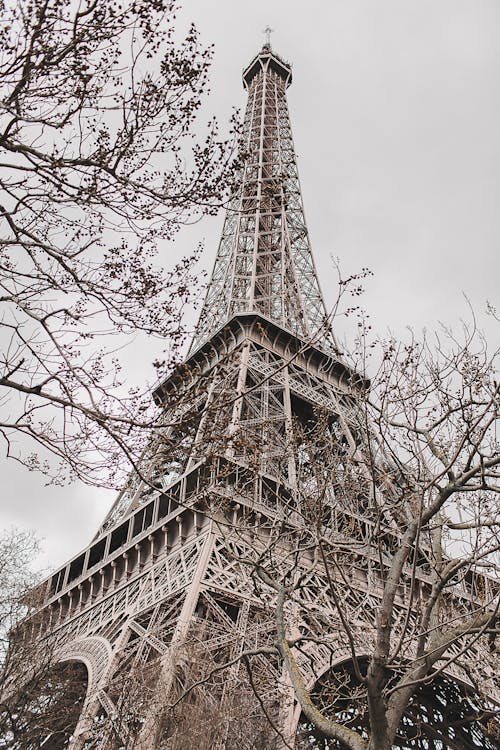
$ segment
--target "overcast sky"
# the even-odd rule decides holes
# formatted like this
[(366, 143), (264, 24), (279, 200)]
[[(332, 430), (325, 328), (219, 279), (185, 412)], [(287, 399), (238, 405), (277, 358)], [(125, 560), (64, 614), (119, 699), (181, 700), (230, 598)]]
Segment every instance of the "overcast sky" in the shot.
[[(483, 314), (487, 300), (500, 308), (498, 289), (499, 265), (500, 121), (500, 0), (331, 0), (287, 1), (187, 0), (178, 19), (180, 29), (194, 20), (206, 42), (214, 42), (216, 51), (212, 74), (212, 90), (202, 117), (216, 113), (221, 120), (227, 119), (233, 106), (245, 107), (240, 72), (263, 45), (265, 25), (273, 27), (272, 45), (276, 52), (292, 63), (294, 80), (288, 95), (308, 227), (327, 305), (336, 292), (330, 257), (338, 257), (346, 274), (368, 265), (375, 275), (367, 284), (364, 302), (375, 328), (382, 336), (389, 328), (404, 337), (406, 327), (434, 329), (439, 321), (458, 327), (460, 319), (468, 314), (463, 294), (468, 295), (495, 348), (498, 344), (496, 327)], [(32, 527), (45, 542), (44, 564), (59, 565), (91, 540), (114, 495), (86, 487), (45, 488), (41, 477), (2, 460), (2, 526)], [(212, 266), (223, 219), (222, 215), (181, 234), (174, 247), (165, 248), (166, 259), (182, 255), (197, 239), (205, 239), (205, 266)], [(144, 367), (136, 366), (129, 377), (152, 378), (149, 353), (144, 351)]]

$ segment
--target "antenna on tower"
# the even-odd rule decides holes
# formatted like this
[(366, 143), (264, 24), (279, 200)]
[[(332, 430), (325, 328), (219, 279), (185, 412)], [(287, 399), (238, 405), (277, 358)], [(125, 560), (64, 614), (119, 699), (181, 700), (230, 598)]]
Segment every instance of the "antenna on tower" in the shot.
[(269, 48), (270, 50), (271, 48), (271, 39), (270, 41), (271, 34), (274, 30), (268, 25), (263, 31), (263, 32), (266, 36), (266, 40), (264, 46)]

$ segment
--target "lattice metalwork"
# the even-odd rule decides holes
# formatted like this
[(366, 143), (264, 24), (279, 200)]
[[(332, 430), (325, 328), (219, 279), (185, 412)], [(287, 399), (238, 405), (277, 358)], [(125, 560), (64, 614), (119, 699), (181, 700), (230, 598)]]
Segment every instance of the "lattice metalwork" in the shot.
[[(53, 574), (40, 588), (41, 603), (27, 624), (34, 641), (43, 637), (60, 660), (81, 659), (89, 670), (89, 688), (70, 750), (177, 749), (193, 746), (221, 750), (291, 747), (300, 713), (283, 666), (269, 648), (276, 638), (276, 592), (260, 580), (248, 560), (261, 559), (279, 580), (301, 579), (286, 619), (293, 634), (308, 633), (296, 660), (307, 685), (325, 687), (318, 679), (351, 655), (332, 589), (338, 591), (357, 652), (367, 653), (391, 555), (401, 542), (400, 519), (393, 511), (387, 465), (366, 425), (361, 396), (366, 384), (337, 357), (315, 274), (304, 219), (285, 96), (291, 78), (290, 67), (265, 47), (243, 74), (249, 97), (245, 126), (249, 155), (240, 186), (227, 215), (215, 268), (190, 355), (184, 365), (156, 389), (154, 396), (163, 411), (162, 429), (142, 457), (143, 480), (131, 478), (89, 546)], [(401, 588), (412, 585), (414, 611), (407, 611), (403, 595), (396, 599), (394, 633), (401, 638), (402, 659), (414, 660), (421, 601), (428, 597), (433, 578), (427, 557), (415, 554), (403, 572)], [(453, 582), (449, 616), (475, 611), (474, 580)], [(494, 689), (487, 658), (472, 636), (473, 679), (487, 692)], [(454, 680), (471, 683), (471, 672), (457, 657), (436, 693), (438, 701), (453, 695)], [(408, 730), (399, 747), (439, 747), (440, 738), (429, 732), (416, 736), (411, 711)], [(297, 748), (333, 747), (301, 721)], [(484, 724), (474, 718), (452, 749), (474, 747)], [(307, 541), (308, 526), (314, 526), (324, 543), (324, 562), (318, 560)], [(433, 722), (439, 721), (439, 708), (425, 692), (421, 705)], [(492, 597), (487, 578), (480, 577), (484, 601)], [(188, 700), (176, 707), (176, 699), (192, 684)], [(241, 653), (259, 650), (242, 663)], [(175, 708), (164, 715), (167, 703)]]
[[(431, 686), (423, 685), (418, 689), (415, 699), (408, 708), (392, 747), (397, 750), (498, 750), (500, 738), (496, 707), (484, 699), (480, 699), (467, 685), (441, 677), (436, 677)], [(366, 737), (369, 726), (366, 711), (366, 695), (354, 676), (352, 664), (348, 662), (331, 670), (317, 683), (315, 697), (320, 705), (334, 707), (335, 716)], [(342, 747), (338, 742), (325, 738), (322, 733), (310, 725), (305, 717), (301, 716), (299, 723), (296, 750), (333, 750)]]
[(286, 88), (291, 82), (291, 67), (265, 46), (244, 73), (243, 80), (248, 92), (248, 100), (244, 122), (244, 140), (247, 155), (238, 189), (229, 204), (213, 273), (191, 349), (195, 350), (237, 312), (258, 312), (306, 340), (319, 339), (322, 347), (335, 348), (314, 266), (304, 214), (295, 154), (286, 98)]

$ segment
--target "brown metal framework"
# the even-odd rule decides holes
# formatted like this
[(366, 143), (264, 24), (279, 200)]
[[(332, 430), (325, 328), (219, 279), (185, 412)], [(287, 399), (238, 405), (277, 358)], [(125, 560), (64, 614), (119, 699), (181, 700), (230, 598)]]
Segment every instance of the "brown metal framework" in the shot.
[[(183, 668), (195, 671), (203, 664), (231, 663), (219, 681), (214, 677), (209, 692), (212, 709), (212, 748), (282, 747), (284, 738), (291, 742), (301, 713), (279, 661), (262, 655), (253, 660), (253, 679), (259, 684), (259, 701), (255, 698), (243, 666), (236, 658), (242, 651), (271, 644), (275, 630), (272, 593), (259, 584), (244, 560), (264, 550), (276, 527), (283, 528), (280, 543), (273, 546), (269, 565), (284, 566), (291, 548), (300, 541), (311, 500), (320, 492), (317, 475), (309, 471), (310, 450), (304, 437), (319, 414), (323, 415), (322, 461), (329, 478), (322, 490), (324, 531), (345, 551), (335, 557), (350, 582), (343, 605), (360, 653), (370, 646), (368, 625), (381, 600), (379, 552), (369, 546), (375, 522), (366, 509), (371, 491), (362, 461), (344, 462), (343, 456), (363, 455), (367, 438), (358, 398), (367, 384), (341, 361), (328, 321), (309, 246), (285, 94), (291, 79), (291, 68), (266, 45), (242, 74), (248, 93), (245, 129), (248, 156), (238, 189), (228, 209), (214, 270), (188, 359), (153, 395), (164, 411), (164, 431), (145, 456), (142, 469), (148, 481), (130, 478), (91, 544), (45, 581), (40, 609), (32, 616), (34, 638), (48, 635), (60, 660), (81, 660), (88, 666), (89, 682), (85, 706), (71, 743), (72, 749), (130, 747), (152, 750), (159, 747), (157, 719), (164, 705), (174, 700)], [(298, 658), (309, 686), (350, 655), (337, 610), (329, 595), (326, 574), (305, 552), (295, 566), (308, 580), (300, 590), (301, 608), (293, 627), (313, 634)], [(454, 588), (454, 603), (461, 611), (474, 606), (474, 585), (465, 581)], [(432, 579), (425, 559), (413, 570), (418, 596), (425, 596)], [(131, 674), (145, 676), (139, 694), (123, 716), (123, 684), (132, 696)], [(396, 547), (400, 536), (396, 518), (384, 530), (388, 550)], [(187, 738), (193, 730), (177, 712), (174, 724), (162, 727), (171, 739), (182, 725)], [(235, 700), (246, 717), (245, 740), (235, 735)], [(478, 654), (478, 674), (486, 687), (493, 676)], [(281, 735), (266, 729), (266, 711), (273, 715)], [(381, 480), (375, 492), (393, 491)], [(134, 705), (142, 718), (132, 721)], [(407, 614), (401, 603), (401, 628)], [(405, 647), (411, 659), (412, 640)], [(382, 478), (385, 459), (379, 456)]]
[(319, 338), (322, 347), (333, 347), (333, 340), (313, 261), (304, 214), (291, 128), (286, 99), (286, 89), (292, 81), (291, 68), (266, 48), (250, 64), (243, 74), (243, 82), (249, 94), (244, 123), (245, 149), (248, 155), (241, 174), (240, 185), (228, 208), (210, 285), (191, 348), (191, 353), (238, 312), (257, 312), (307, 341)]

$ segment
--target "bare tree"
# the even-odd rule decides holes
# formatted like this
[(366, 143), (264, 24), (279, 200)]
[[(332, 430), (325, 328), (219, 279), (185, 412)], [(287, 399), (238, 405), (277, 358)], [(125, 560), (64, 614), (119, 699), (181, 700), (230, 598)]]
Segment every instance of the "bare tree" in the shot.
[[(132, 572), (138, 569), (145, 582), (182, 579), (189, 563), (184, 551), (202, 540), (207, 550), (205, 574), (179, 590), (144, 606), (137, 604), (92, 706), (92, 731), (79, 733), (79, 742), (95, 742), (97, 747), (175, 748), (192, 741), (207, 747), (347, 748), (351, 750), (387, 750), (391, 748), (496, 748), (500, 734), (494, 680), (497, 671), (499, 518), (498, 513), (498, 386), (493, 365), (475, 332), (460, 342), (445, 331), (437, 344), (381, 342), (380, 364), (370, 383), (359, 374), (374, 368), (368, 355), (376, 350), (363, 344), (348, 381), (339, 382), (337, 408), (313, 408), (316, 393), (293, 402), (293, 424), (285, 424), (282, 369), (293, 366), (292, 358), (270, 358), (264, 349), (265, 375), (259, 376), (258, 347), (250, 352), (256, 365), (245, 383), (238, 375), (244, 345), (237, 346), (214, 367), (212, 356), (183, 368), (161, 387), (165, 400), (178, 415), (164, 418), (174, 426), (150, 451), (147, 490), (163, 475), (155, 495), (130, 499), (104, 530), (114, 537), (116, 558), (94, 560), (92, 570), (102, 568), (97, 581), (78, 577), (74, 561), (46, 582), (42, 595), (50, 601), (65, 578), (56, 607), (34, 607), (34, 620), (45, 617), (48, 634), (54, 621), (64, 638), (64, 625), (123, 598), (127, 586), (138, 586)], [(261, 408), (265, 387), (274, 395), (274, 412)], [(118, 517), (128, 546), (119, 547)], [(132, 501), (137, 518), (122, 519)], [(200, 715), (210, 719), (200, 734)], [(169, 480), (177, 464), (182, 476)]]
[[(370, 384), (357, 376), (350, 386), (350, 409), (337, 416), (328, 411), (296, 410), (293, 436), (281, 458), (295, 457), (298, 477), (294, 491), (274, 489), (275, 512), (251, 511), (254, 482), (246, 469), (246, 486), (229, 476), (230, 495), (219, 501), (208, 489), (202, 505), (215, 521), (234, 562), (247, 569), (252, 589), (266, 612), (273, 612), (274, 634), (261, 648), (243, 638), (239, 648), (240, 672), (248, 669), (251, 687), (264, 706), (264, 717), (284, 746), (302, 748), (338, 747), (353, 750), (388, 750), (393, 747), (497, 747), (500, 736), (499, 707), (493, 680), (498, 671), (498, 568), (500, 537), (498, 506), (500, 453), (498, 440), (499, 396), (494, 357), (489, 356), (479, 335), (466, 329), (460, 342), (447, 330), (434, 343), (413, 341), (404, 345), (392, 340), (379, 342), (381, 363)], [(245, 457), (245, 464), (257, 474), (264, 438), (254, 419), (230, 435), (231, 452)], [(219, 678), (223, 683), (234, 664), (218, 655), (206, 660), (205, 675), (184, 683), (184, 693), (170, 703), (173, 711), (182, 714), (182, 702)], [(277, 691), (281, 689), (287, 681), (301, 716), (297, 733), (277, 715)], [(228, 419), (219, 406), (220, 423), (204, 434), (205, 450), (211, 441), (213, 454), (228, 453), (222, 423)], [(363, 344), (356, 372), (366, 371), (375, 349)], [(195, 624), (190, 635), (194, 642), (204, 637)], [(258, 389), (258, 383), (240, 396), (242, 402)], [(269, 690), (269, 675), (274, 675), (275, 692)], [(262, 658), (269, 660), (263, 679)], [(274, 447), (269, 435), (264, 444)]]
[(162, 269), (155, 259), (183, 224), (217, 210), (228, 192), (233, 135), (220, 139), (216, 122), (209, 122), (204, 136), (194, 138), (195, 120), (207, 90), (212, 48), (201, 46), (194, 26), (180, 42), (175, 27), (175, 1), (106, 2), (58, 0), (1, 2), (0, 63), (0, 154), (2, 192), (0, 246), (1, 399), (0, 432), (6, 454), (61, 481), (77, 476), (85, 480), (120, 485), (119, 455), (133, 462), (147, 440), (145, 435), (156, 419), (148, 392), (123, 386), (119, 352), (129, 340), (143, 336), (159, 336), (167, 353), (155, 362), (159, 375), (169, 366), (185, 336), (180, 312), (198, 283), (192, 269), (197, 250)]
[[(381, 342), (381, 364), (368, 389), (353, 388), (355, 397), (345, 430), (328, 413), (309, 415), (296, 432), (298, 443), (292, 449), (302, 457), (296, 495), (288, 508), (294, 521), (274, 523), (257, 558), (245, 558), (256, 579), (276, 593), (276, 649), (285, 666), (302, 712), (300, 747), (340, 747), (353, 749), (386, 750), (395, 747), (461, 747), (478, 740), (483, 747), (495, 748), (500, 738), (499, 707), (491, 697), (498, 668), (498, 569), (500, 538), (498, 505), (500, 455), (498, 437), (499, 386), (495, 378), (495, 356), (489, 357), (478, 333), (465, 329), (462, 342), (447, 331), (431, 346), (427, 340), (401, 345), (394, 340)], [(330, 654), (331, 669), (311, 682), (311, 666), (319, 653)], [(366, 371), (368, 349), (364, 344), (357, 370)], [(334, 666), (344, 645), (344, 665)], [(234, 526), (228, 536), (238, 537)]]
[(0, 629), (1, 643), (0, 666), (0, 748), (34, 748), (55, 746), (46, 743), (69, 735), (78, 718), (82, 700), (82, 675), (71, 664), (61, 665), (55, 670), (53, 662), (53, 649), (47, 641), (39, 642), (32, 636), (36, 626), (36, 620), (22, 623), (32, 604), (33, 586), (38, 577), (33, 571), (38, 549), (38, 543), (31, 533), (14, 531), (4, 534), (0, 540)]
[(32, 533), (14, 530), (4, 533), (0, 539), (0, 657), (3, 664), (8, 650), (8, 635), (13, 627), (26, 612), (26, 607), (23, 603), (23, 599), (32, 588), (37, 578), (32, 571), (32, 566), (39, 549), (38, 542)]

